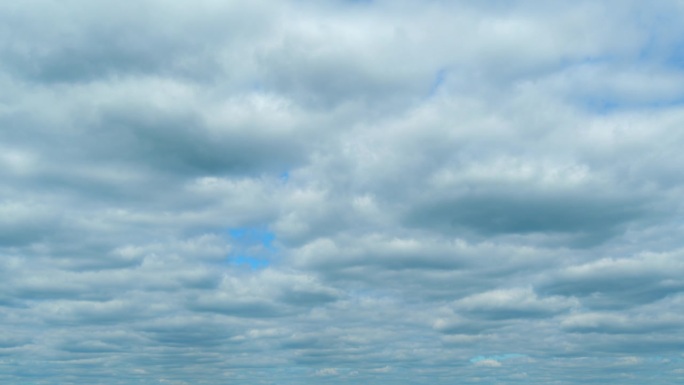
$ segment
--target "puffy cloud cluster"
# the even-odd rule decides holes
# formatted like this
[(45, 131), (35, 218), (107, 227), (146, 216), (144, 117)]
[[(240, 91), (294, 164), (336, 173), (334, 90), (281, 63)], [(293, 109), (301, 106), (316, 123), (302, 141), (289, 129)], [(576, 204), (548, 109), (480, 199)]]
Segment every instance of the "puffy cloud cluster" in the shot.
[(0, 356), (0, 382), (28, 384), (390, 384), (542, 384), (559, 383), (672, 384), (684, 380), (684, 243), (681, 239), (684, 154), (684, 45), (683, 6), (678, 1), (512, 1), (226, 1), (166, 2), (148, 0), (131, 3), (38, 0), (0, 3)]

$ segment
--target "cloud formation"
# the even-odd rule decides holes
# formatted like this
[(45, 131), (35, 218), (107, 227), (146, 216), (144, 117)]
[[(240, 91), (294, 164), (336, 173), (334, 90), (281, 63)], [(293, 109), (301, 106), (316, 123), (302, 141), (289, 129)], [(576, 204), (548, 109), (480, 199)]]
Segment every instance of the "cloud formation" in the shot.
[(0, 3), (0, 293), (0, 382), (28, 384), (378, 384), (547, 384), (551, 383), (674, 384), (684, 380), (684, 244), (681, 240), (684, 155), (683, 7), (678, 1), (480, 2), (452, 1), (199, 1), (189, 4), (145, 0), (134, 3), (38, 0)]

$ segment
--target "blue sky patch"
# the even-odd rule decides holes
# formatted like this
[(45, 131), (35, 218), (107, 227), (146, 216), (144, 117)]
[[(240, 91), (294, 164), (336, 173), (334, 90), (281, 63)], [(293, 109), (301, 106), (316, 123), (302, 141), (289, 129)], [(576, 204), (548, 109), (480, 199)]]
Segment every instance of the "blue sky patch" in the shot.
[(432, 84), (430, 88), (428, 96), (430, 97), (434, 96), (445, 82), (448, 74), (448, 71), (445, 69), (442, 69), (438, 70), (435, 76)]
[(245, 265), (255, 269), (268, 267), (276, 254), (276, 249), (274, 242), (276, 238), (275, 234), (264, 227), (239, 227), (233, 228), (227, 230), (233, 250), (228, 257), (228, 263), (232, 265)]

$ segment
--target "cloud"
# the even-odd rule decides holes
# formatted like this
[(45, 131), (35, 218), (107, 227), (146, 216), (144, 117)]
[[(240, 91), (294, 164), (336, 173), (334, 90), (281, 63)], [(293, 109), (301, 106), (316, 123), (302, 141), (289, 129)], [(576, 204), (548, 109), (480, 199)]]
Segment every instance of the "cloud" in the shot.
[(578, 265), (570, 266), (560, 270), (551, 280), (545, 279), (541, 286), (547, 291), (557, 293), (566, 293), (571, 292), (586, 297), (585, 301), (595, 307), (612, 306), (628, 306), (632, 304), (649, 303), (655, 300), (662, 299), (679, 291), (681, 284), (677, 273), (682, 267), (679, 256), (680, 250), (671, 250), (663, 253), (645, 253), (626, 258), (605, 258)]
[(456, 309), (470, 313), (477, 317), (481, 317), (485, 319), (514, 319), (518, 317), (527, 318), (542, 317), (551, 315), (570, 308), (577, 305), (577, 302), (570, 298), (559, 297), (539, 298), (529, 289), (496, 290), (477, 294), (461, 299), (454, 304)]
[(153, 0), (128, 4), (38, 1), (0, 3), (0, 351), (0, 383), (138, 384), (301, 383), (316, 381), (333, 384), (568, 383), (670, 384), (679, 379), (682, 347), (682, 145), (682, 6), (674, 1), (535, 2), (397, 1), (249, 2), (201, 0), (192, 4), (168, 4)]
[(501, 362), (491, 359), (482, 359), (484, 360), (479, 360), (475, 362), (474, 363), (475, 366), (485, 367), (489, 367), (493, 368), (502, 366)]
[(338, 375), (338, 373), (337, 369), (333, 368), (325, 368), (317, 371), (316, 374), (318, 376), (334, 376)]

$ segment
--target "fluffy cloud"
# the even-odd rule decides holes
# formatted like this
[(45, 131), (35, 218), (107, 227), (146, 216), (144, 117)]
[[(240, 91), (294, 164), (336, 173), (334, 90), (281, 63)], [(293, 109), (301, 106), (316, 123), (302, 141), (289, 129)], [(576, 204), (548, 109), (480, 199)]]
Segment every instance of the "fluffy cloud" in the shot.
[(130, 4), (38, 0), (0, 4), (0, 321), (0, 381), (10, 383), (120, 384), (319, 383), (339, 384), (570, 383), (671, 384), (681, 379), (683, 262), (681, 236), (683, 145), (682, 5), (674, 1), (532, 2), (400, 1), (244, 2), (203, 0), (189, 5), (148, 0)]

